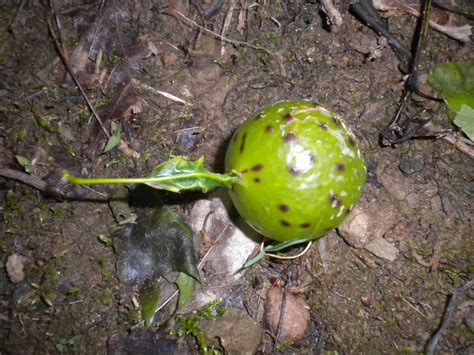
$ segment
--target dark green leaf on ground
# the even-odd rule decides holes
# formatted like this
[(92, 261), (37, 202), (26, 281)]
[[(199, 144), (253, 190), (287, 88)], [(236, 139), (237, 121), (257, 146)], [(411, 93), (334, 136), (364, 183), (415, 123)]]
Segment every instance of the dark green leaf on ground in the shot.
[(454, 124), (457, 126), (473, 141), (474, 137), (474, 59), (468, 61), (439, 64), (428, 78), (428, 83), (434, 88), (440, 92), (448, 105), (450, 117), (454, 119)]
[(188, 279), (182, 277), (177, 281), (179, 287), (183, 287), (184, 298), (179, 303), (189, 300), (195, 288), (189, 277), (196, 283), (200, 281), (199, 273), (197, 269), (192, 230), (183, 221), (179, 216), (175, 214), (167, 207), (163, 207), (148, 217), (138, 220), (136, 224), (124, 231), (114, 239), (114, 246), (118, 255), (117, 269), (120, 280), (131, 285), (138, 285), (140, 289), (140, 298), (144, 317), (147, 322), (151, 322), (158, 306), (159, 295), (161, 290), (161, 280), (171, 278), (177, 271), (186, 274)]
[(460, 128), (466, 135), (471, 141), (474, 141), (474, 108), (466, 105), (462, 105), (460, 110), (457, 113), (454, 119), (454, 124)]

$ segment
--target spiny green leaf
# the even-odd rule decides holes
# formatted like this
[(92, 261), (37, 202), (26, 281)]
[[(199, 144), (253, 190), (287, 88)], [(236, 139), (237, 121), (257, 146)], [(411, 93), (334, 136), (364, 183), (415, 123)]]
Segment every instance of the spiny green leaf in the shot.
[(180, 155), (170, 160), (161, 164), (154, 168), (149, 176), (144, 178), (83, 178), (77, 177), (64, 170), (61, 172), (61, 176), (69, 182), (76, 184), (131, 184), (135, 183), (146, 184), (153, 188), (167, 190), (173, 192), (179, 192), (183, 190), (200, 190), (207, 192), (219, 186), (231, 188), (232, 184), (238, 181), (237, 173), (223, 174), (214, 173), (207, 170), (203, 166), (203, 156), (198, 160), (193, 162), (189, 162)]
[[(212, 173), (203, 167), (204, 157), (193, 162), (189, 162), (180, 156), (178, 156), (170, 160), (155, 167), (149, 176), (150, 182), (145, 183), (154, 188), (166, 190), (173, 192), (178, 192), (184, 190), (195, 190), (200, 189), (205, 193), (219, 186), (223, 186), (230, 188), (237, 178), (232, 176), (222, 174)], [(173, 179), (164, 180), (167, 177), (173, 177)], [(152, 179), (159, 179), (159, 181)]]

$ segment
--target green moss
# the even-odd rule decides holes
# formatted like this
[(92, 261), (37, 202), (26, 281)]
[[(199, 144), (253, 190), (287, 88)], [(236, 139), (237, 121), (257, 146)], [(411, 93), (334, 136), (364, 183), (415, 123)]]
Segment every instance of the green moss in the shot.
[(222, 299), (217, 299), (205, 307), (199, 310), (192, 315), (186, 318), (181, 318), (176, 321), (176, 325), (171, 331), (171, 335), (182, 336), (189, 335), (193, 337), (202, 354), (219, 354), (219, 351), (207, 344), (204, 333), (200, 328), (200, 322), (203, 320), (214, 320), (223, 315), (227, 309), (220, 306)]

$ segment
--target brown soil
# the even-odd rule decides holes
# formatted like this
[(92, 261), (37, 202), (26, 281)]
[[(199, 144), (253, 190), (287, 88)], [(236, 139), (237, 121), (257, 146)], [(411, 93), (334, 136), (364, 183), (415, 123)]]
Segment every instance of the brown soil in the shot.
[[(315, 352), (317, 335), (324, 338), (324, 351), (343, 353), (422, 353), (441, 323), (452, 293), (472, 278), (474, 249), (472, 200), (474, 192), (472, 160), (447, 142), (435, 139), (411, 140), (394, 147), (381, 147), (379, 135), (392, 119), (403, 88), (403, 75), (398, 69), (398, 61), (389, 47), (380, 48), (380, 57), (368, 62), (364, 54), (379, 46), (377, 35), (344, 12), (343, 26), (331, 32), (315, 1), (272, 2), (260, 1), (247, 12), (247, 22), (239, 22), (240, 5), (249, 1), (239, 1), (225, 36), (239, 43), (224, 43), (178, 15), (177, 11), (210, 31), (221, 32), (228, 4), (204, 24), (202, 14), (211, 1), (176, 1), (172, 8), (159, 2), (128, 2), (127, 6), (99, 9), (99, 4), (79, 6), (79, 1), (59, 5), (60, 31), (72, 66), (77, 69), (77, 76), (108, 128), (110, 118), (121, 125), (127, 148), (100, 154), (106, 141), (56, 54), (46, 19), (53, 13), (33, 0), (19, 10), (19, 5), (1, 5), (0, 73), (0, 167), (23, 171), (15, 156), (22, 156), (35, 163), (34, 175), (75, 195), (75, 200), (59, 201), (15, 180), (0, 178), (1, 226), (0, 265), (5, 266), (11, 254), (24, 255), (24, 279), (12, 284), (3, 266), (0, 270), (0, 353), (107, 352), (107, 339), (144, 326), (130, 290), (116, 279), (114, 249), (101, 242), (118, 228), (106, 202), (93, 201), (114, 190), (112, 186), (94, 186), (92, 190), (63, 185), (58, 174), (64, 168), (83, 176), (146, 176), (153, 166), (176, 154), (196, 159), (203, 154), (208, 168), (221, 172), (226, 143), (235, 129), (258, 108), (278, 100), (294, 98), (314, 99), (344, 115), (360, 142), (370, 173), (361, 202), (362, 207), (376, 206), (379, 211), (395, 211), (395, 219), (383, 237), (400, 251), (395, 261), (389, 262), (347, 244), (334, 230), (326, 236), (326, 250), (321, 254), (315, 245), (308, 254), (296, 260), (280, 262), (266, 260), (250, 270), (242, 281), (245, 303), (258, 308), (257, 299), (272, 277), (290, 276), (291, 287), (304, 287), (304, 296), (311, 308), (312, 334), (282, 352), (307, 353)], [(472, 353), (474, 341), (472, 322), (473, 293), (462, 294), (449, 327), (437, 347), (441, 353)], [(439, 63), (472, 57), (472, 49), (431, 30), (422, 53), (420, 73), (428, 73)], [(409, 46), (416, 20), (400, 14), (387, 18), (392, 33)], [(444, 105), (417, 98), (417, 111), (425, 111), (440, 128), (451, 128)], [(171, 200), (177, 209), (186, 215), (199, 195)], [(146, 86), (172, 94), (188, 102), (181, 104), (149, 90)], [(103, 48), (103, 57), (97, 74), (91, 56), (98, 56), (92, 49)], [(415, 162), (419, 169), (411, 174), (402, 173), (400, 166)], [(265, 334), (260, 348), (271, 352), (272, 337)], [(98, 15), (106, 25), (93, 32), (88, 25), (98, 23)], [(122, 94), (124, 108), (111, 105)], [(119, 61), (125, 51), (128, 61)], [(79, 51), (78, 44), (88, 45)], [(131, 150), (141, 154), (134, 158)]]

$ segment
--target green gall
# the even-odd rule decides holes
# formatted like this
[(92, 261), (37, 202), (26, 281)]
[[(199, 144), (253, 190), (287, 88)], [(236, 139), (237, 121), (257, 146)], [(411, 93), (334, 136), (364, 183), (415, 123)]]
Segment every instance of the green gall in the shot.
[(305, 239), (310, 240), (318, 238), (341, 223), (347, 214), (358, 202), (367, 174), (365, 164), (354, 136), (339, 115), (312, 101), (295, 100), (278, 102), (259, 111), (252, 117), (241, 125), (232, 138), (226, 154), (225, 165), (227, 173), (237, 172), (240, 180), (234, 184), (229, 193), (237, 210), (252, 227), (266, 237), (280, 242)]

